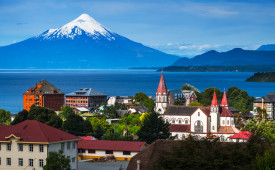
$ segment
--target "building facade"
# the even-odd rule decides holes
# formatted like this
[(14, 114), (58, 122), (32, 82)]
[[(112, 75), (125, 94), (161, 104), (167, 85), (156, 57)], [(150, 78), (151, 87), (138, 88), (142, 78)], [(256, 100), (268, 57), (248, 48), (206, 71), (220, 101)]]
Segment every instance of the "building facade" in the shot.
[(132, 105), (133, 99), (132, 101), (133, 96), (111, 96), (108, 100), (107, 104), (110, 105), (114, 105), (116, 102), (119, 103), (127, 105)]
[(44, 165), (46, 165), (46, 159), (51, 151), (58, 152), (61, 148), (64, 152), (64, 155), (71, 160), (70, 164), (72, 169), (76, 170), (78, 164), (77, 159), (77, 143), (79, 138), (75, 136), (49, 126), (37, 121), (33, 120), (28, 120), (15, 125), (4, 125), (0, 126), (1, 129), (0, 134), (0, 169), (7, 169), (30, 170), (42, 170)]
[(102, 157), (110, 156), (114, 156), (115, 159), (121, 161), (128, 161), (135, 155), (145, 148), (146, 144), (145, 142), (125, 141), (119, 141), (99, 140), (83, 140), (79, 142), (78, 149), (78, 155), (79, 159), (98, 159)]
[(191, 103), (193, 102), (197, 102), (197, 97), (194, 91), (188, 90), (182, 90), (182, 93), (185, 99), (185, 104), (184, 102), (185, 106), (187, 106)]
[(91, 111), (92, 111), (98, 108), (102, 103), (106, 104), (107, 100), (107, 95), (97, 91), (90, 88), (83, 88), (71, 93), (65, 95), (65, 105), (74, 108), (83, 108), (81, 107), (87, 108)]
[(260, 109), (265, 109), (267, 114), (267, 118), (271, 120), (274, 120), (275, 118), (275, 92), (269, 92), (267, 96), (259, 98), (256, 99), (253, 103), (253, 108), (254, 112), (257, 108), (258, 107), (262, 108)]
[(51, 84), (47, 81), (45, 80), (41, 80), (34, 86), (28, 89), (23, 95), (23, 109), (29, 111), (31, 106), (34, 105), (49, 108), (54, 110), (57, 111), (61, 110), (61, 106), (63, 106), (64, 102), (64, 93)]

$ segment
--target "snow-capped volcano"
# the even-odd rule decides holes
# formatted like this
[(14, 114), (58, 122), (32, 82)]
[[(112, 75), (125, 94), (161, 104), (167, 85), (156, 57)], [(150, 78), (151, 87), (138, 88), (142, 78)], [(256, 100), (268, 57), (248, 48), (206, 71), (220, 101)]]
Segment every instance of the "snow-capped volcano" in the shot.
[(69, 38), (73, 39), (77, 36), (81, 35), (85, 35), (93, 38), (94, 39), (99, 39), (102, 37), (107, 39), (110, 41), (115, 39), (115, 35), (109, 30), (99, 23), (93, 18), (87, 14), (83, 14), (79, 16), (79, 17), (65, 25), (59, 28), (55, 29), (50, 29), (47, 31), (36, 37), (39, 38), (45, 39), (62, 38)]
[(142, 67), (161, 67), (170, 65), (179, 58), (176, 56), (167, 54), (143, 45), (118, 34), (110, 31), (87, 14), (82, 14), (76, 19), (57, 29), (50, 29), (39, 35), (17, 43), (2, 47), (0, 47), (0, 56), (3, 56), (0, 65), (0, 69), (23, 69), (27, 68), (38, 69), (101, 69), (108, 68), (112, 69), (117, 68)]

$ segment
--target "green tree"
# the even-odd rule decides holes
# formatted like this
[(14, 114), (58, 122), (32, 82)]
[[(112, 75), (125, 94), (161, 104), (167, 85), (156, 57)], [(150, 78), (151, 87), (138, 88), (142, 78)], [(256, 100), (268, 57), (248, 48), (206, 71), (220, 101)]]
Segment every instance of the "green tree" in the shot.
[(113, 131), (113, 130), (108, 122), (104, 119), (100, 119), (96, 117), (91, 117), (93, 118), (89, 118), (85, 119), (87, 120), (91, 123), (92, 127), (92, 135), (97, 138), (100, 139), (101, 139), (102, 136), (108, 131)]
[(148, 100), (148, 97), (145, 93), (141, 92), (138, 93), (137, 92), (133, 98), (133, 102), (136, 104), (138, 104), (138, 103), (143, 105), (144, 102), (147, 98)]
[(265, 109), (260, 109), (262, 108), (258, 107), (253, 111), (256, 112), (256, 118), (258, 122), (263, 121), (261, 120), (266, 120), (267, 118), (267, 113)]
[(0, 125), (10, 125), (11, 121), (11, 116), (10, 111), (7, 111), (3, 109), (0, 109)]
[(65, 131), (74, 135), (79, 136), (84, 136), (86, 135), (84, 131), (84, 122), (83, 118), (78, 115), (74, 114), (70, 114), (67, 119), (66, 122), (65, 120), (63, 125), (64, 131)]
[(70, 159), (65, 157), (65, 155), (64, 155), (62, 150), (57, 151), (59, 152), (49, 152), (49, 156), (46, 159), (46, 164), (43, 168), (43, 170), (71, 170), (70, 163)]
[(271, 147), (270, 149), (266, 150), (263, 156), (257, 155), (256, 162), (257, 160), (257, 169), (262, 170), (274, 170), (275, 168), (275, 147)]
[(150, 144), (156, 140), (159, 139), (166, 139), (170, 137), (171, 135), (171, 133), (169, 131), (169, 123), (165, 123), (163, 119), (155, 112), (151, 112), (144, 121), (143, 124), (137, 134), (139, 138), (139, 140), (144, 141), (146, 141), (146, 143)]
[(61, 119), (65, 121), (68, 117), (69, 115), (74, 114), (76, 113), (72, 110), (74, 109), (69, 106), (64, 106), (62, 107), (61, 108), (62, 112), (58, 115)]
[(28, 111), (27, 110), (23, 110), (21, 111), (17, 114), (15, 118), (12, 122), (11, 124), (14, 125), (24, 121), (27, 120), (28, 115)]
[(210, 106), (213, 98), (214, 92), (215, 90), (217, 98), (220, 104), (222, 97), (223, 94), (219, 89), (212, 87), (209, 88), (205, 89), (205, 91), (201, 93), (202, 97), (201, 96), (201, 100), (199, 100), (200, 103), (206, 106)]
[(151, 111), (153, 111), (155, 106), (155, 103), (153, 99), (149, 98), (148, 98), (144, 100), (144, 106), (147, 108)]
[(193, 102), (187, 105), (190, 106), (202, 106), (204, 105), (198, 102), (194, 102), (196, 101)]

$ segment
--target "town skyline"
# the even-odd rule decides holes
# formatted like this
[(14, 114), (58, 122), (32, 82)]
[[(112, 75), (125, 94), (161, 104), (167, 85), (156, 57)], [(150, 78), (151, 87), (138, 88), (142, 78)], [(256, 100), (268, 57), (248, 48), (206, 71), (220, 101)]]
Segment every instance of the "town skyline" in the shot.
[(238, 47), (251, 50), (254, 50), (261, 45), (273, 43), (274, 36), (272, 33), (272, 28), (275, 23), (273, 19), (274, 15), (275, 2), (267, 0), (259, 2), (255, 1), (188, 1), (181, 2), (177, 1), (143, 1), (135, 2), (122, 0), (102, 2), (98, 1), (81, 1), (77, 2), (69, 1), (57, 1), (53, 0), (44, 2), (30, 0), (25, 2), (17, 1), (10, 2), (6, 1), (0, 1), (0, 15), (1, 24), (0, 33), (0, 46), (4, 46), (27, 39), (40, 34), (49, 29), (60, 27), (83, 13), (89, 14), (107, 28), (132, 40), (143, 44), (167, 53), (182, 56), (192, 56), (203, 53), (209, 50), (226, 51)]

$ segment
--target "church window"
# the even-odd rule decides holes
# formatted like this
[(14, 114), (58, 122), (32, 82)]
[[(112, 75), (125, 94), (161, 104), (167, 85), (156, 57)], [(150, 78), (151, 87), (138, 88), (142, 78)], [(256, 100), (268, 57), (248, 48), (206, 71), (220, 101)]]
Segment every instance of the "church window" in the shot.
[(200, 112), (198, 112), (198, 116), (200, 116)]
[(198, 132), (203, 132), (203, 126), (201, 121), (196, 121), (194, 126), (195, 132), (200, 133)]
[(223, 141), (221, 142), (225, 141), (223, 134), (221, 137), (220, 135), (220, 141)]
[(223, 124), (224, 126), (225, 122), (223, 119)]
[(227, 125), (229, 125), (229, 120), (227, 120)]
[(180, 125), (182, 123), (180, 118), (178, 122), (179, 122)]
[(185, 119), (185, 124), (188, 124), (188, 119)]
[(172, 123), (175, 123), (175, 119), (174, 120), (173, 118)]
[(186, 139), (185, 138), (185, 134), (182, 134), (182, 140)]
[(170, 120), (166, 119), (166, 123), (169, 123), (169, 121)]
[(215, 130), (215, 126), (212, 126), (212, 130)]

